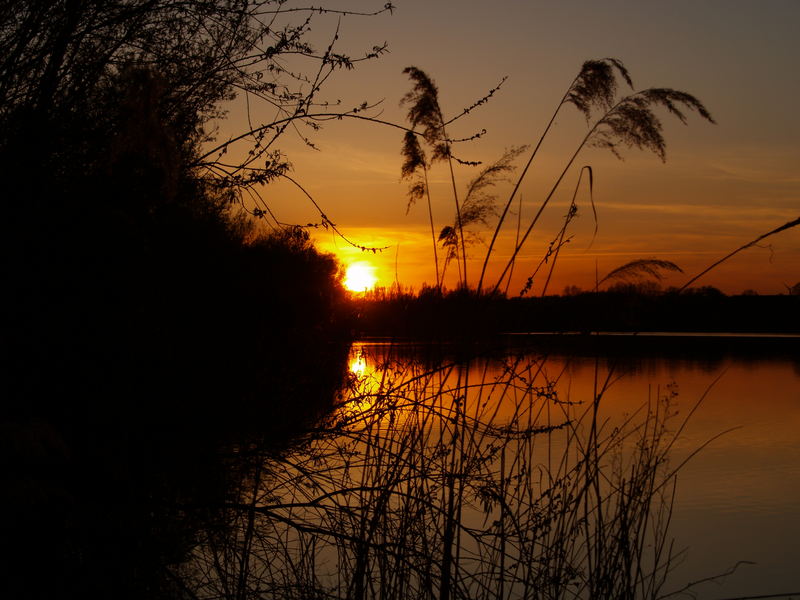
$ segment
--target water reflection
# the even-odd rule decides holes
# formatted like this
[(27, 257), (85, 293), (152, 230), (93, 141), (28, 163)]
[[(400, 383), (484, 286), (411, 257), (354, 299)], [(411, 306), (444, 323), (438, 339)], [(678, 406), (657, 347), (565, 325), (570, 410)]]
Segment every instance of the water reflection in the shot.
[[(734, 346), (718, 347), (716, 353), (692, 348), (692, 340), (679, 340), (688, 347), (677, 345), (664, 355), (630, 352), (617, 345), (604, 355), (587, 352), (547, 352), (548, 348), (506, 347), (490, 356), (469, 361), (467, 381), (500, 381), (511, 365), (525, 363), (518, 380), (536, 382), (540, 393), (548, 386), (560, 400), (579, 408), (594, 396), (595, 389), (606, 381), (613, 383), (601, 402), (601, 420), (612, 428), (664, 394), (673, 395), (675, 412), (680, 420), (702, 399), (696, 411), (671, 446), (670, 462), (677, 467), (707, 441), (725, 431), (682, 468), (671, 529), (680, 548), (689, 548), (673, 579), (691, 581), (725, 571), (742, 559), (759, 564), (739, 568), (736, 573), (697, 592), (715, 597), (783, 592), (794, 587), (792, 560), (797, 555), (796, 540), (800, 538), (800, 520), (796, 508), (800, 503), (800, 367), (798, 355), (779, 346), (764, 352)], [(370, 370), (375, 365), (420, 361), (429, 368), (461, 360), (446, 348), (364, 342), (354, 347)], [(502, 423), (514, 417), (515, 401), (493, 407), (493, 418)], [(547, 439), (550, 453), (562, 452), (568, 439), (558, 431)], [(473, 405), (482, 392), (485, 399), (486, 389), (480, 385), (465, 395)], [(554, 420), (554, 412), (534, 418)]]
[(360, 346), (354, 346), (351, 352), (351, 357), (348, 364), (348, 369), (349, 373), (357, 377), (364, 377), (367, 373), (367, 369), (366, 354)]
[[(606, 354), (552, 352), (545, 348), (498, 347), (478, 352), (460, 347), (363, 343), (353, 346), (348, 364), (349, 385), (335, 409), (289, 451), (264, 457), (244, 478), (239, 499), (229, 504), (226, 528), (206, 531), (180, 574), (187, 588), (197, 597), (598, 598), (627, 597), (655, 598), (749, 559), (763, 564), (713, 583), (713, 597), (782, 592), (790, 587), (792, 546), (800, 531), (793, 509), (799, 499), (797, 430), (800, 417), (795, 359), (718, 356), (706, 361), (693, 357), (627, 356), (620, 350)], [(684, 466), (683, 461), (721, 431), (746, 425), (716, 440)], [(780, 521), (786, 530), (765, 548), (764, 537)], [(708, 590), (701, 585), (691, 589), (702, 598)]]

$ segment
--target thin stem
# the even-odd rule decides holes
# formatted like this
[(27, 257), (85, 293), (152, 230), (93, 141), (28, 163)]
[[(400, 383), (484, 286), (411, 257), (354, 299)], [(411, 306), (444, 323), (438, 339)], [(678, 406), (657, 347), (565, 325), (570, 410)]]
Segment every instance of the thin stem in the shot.
[[(588, 169), (590, 174), (590, 187), (591, 185), (591, 167), (584, 166), (581, 170), (573, 195), (569, 209), (560, 232), (557, 237), (555, 251), (546, 280), (540, 296), (544, 297), (549, 286), (561, 249), (564, 244), (564, 238), (568, 227), (575, 215), (577, 194), (578, 194), (584, 171)], [(511, 276), (509, 275), (509, 283)]]
[[(522, 194), (520, 194), (518, 204), (518, 216), (516, 228), (515, 241), (515, 245), (519, 243), (519, 239), (521, 226), (522, 206), (523, 203)], [(506, 287), (504, 293), (507, 295), (513, 275), (514, 265), (512, 265), (506, 284)]]
[(616, 107), (615, 105), (601, 120), (600, 118), (585, 136), (578, 146), (576, 150), (565, 166), (551, 190), (539, 208), (537, 212), (519, 243), (517, 244), (513, 253), (500, 276), (492, 291), (493, 294), (498, 290), (510, 267), (515, 260), (518, 254), (544, 210), (568, 171), (571, 167), (578, 155), (597, 128), (604, 120), (606, 116), (612, 112)]
[[(562, 228), (557, 239), (556, 248), (550, 268), (541, 293), (541, 297), (544, 297), (549, 286), (561, 248), (563, 245), (567, 226), (569, 221), (567, 221)], [(510, 282), (510, 275), (509, 280)]]
[(760, 236), (748, 243), (738, 248), (719, 260), (715, 262), (697, 275), (691, 279), (678, 290), (680, 292), (684, 290), (704, 275), (739, 252), (753, 246), (763, 239), (783, 231), (794, 227), (800, 225), (800, 217), (789, 222)]
[(297, 181), (290, 176), (281, 173), (282, 177), (290, 182), (300, 190), (312, 203), (319, 213), (324, 226), (329, 226), (333, 232), (348, 244), (364, 252), (368, 251), (377, 252), (381, 252), (391, 246), (377, 247), (369, 247), (358, 244), (346, 237), (329, 218), (309, 192)]
[[(453, 192), (453, 196), (455, 204), (457, 221), (462, 252), (462, 271), (459, 275), (462, 280), (462, 286), (467, 288), (467, 271), (466, 262), (467, 258), (466, 253), (462, 219), (456, 183), (454, 173), (452, 157), (450, 153), (450, 148), (448, 143), (447, 150), (447, 159)], [(442, 137), (447, 141), (447, 136), (444, 124), (444, 118), (439, 108), (439, 117), (442, 124)]]
[(436, 235), (432, 212), (432, 206), (427, 173), (427, 168), (423, 163), (423, 172), (425, 183), (426, 198), (428, 206), (429, 218), (432, 240), (435, 268), (437, 289), (441, 294), (442, 286), (440, 276)]
[(570, 84), (542, 134), (539, 139), (527, 163), (521, 173), (508, 199), (497, 224), (490, 243), (483, 263), (477, 288), (477, 292), (480, 293), (484, 279), (486, 270), (494, 245), (511, 204), (535, 157), (540, 147), (553, 124), (558, 113), (565, 102), (570, 91), (577, 80), (579, 74)]
[(326, 112), (318, 113), (307, 113), (303, 112), (289, 116), (258, 127), (234, 137), (223, 143), (218, 145), (196, 159), (195, 166), (199, 166), (207, 158), (214, 154), (222, 151), (236, 142), (265, 130), (299, 119), (322, 120), (328, 120), (348, 118), (362, 120), (395, 128), (404, 131), (413, 131), (407, 127), (388, 121), (372, 117), (349, 113)]

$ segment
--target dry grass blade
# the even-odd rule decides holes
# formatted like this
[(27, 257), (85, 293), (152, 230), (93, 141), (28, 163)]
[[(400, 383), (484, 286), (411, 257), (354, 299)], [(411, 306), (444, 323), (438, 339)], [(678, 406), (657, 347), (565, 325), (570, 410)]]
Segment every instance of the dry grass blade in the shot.
[(768, 232), (745, 244), (717, 261), (691, 279), (678, 290), (683, 291), (700, 278), (721, 264), (740, 252), (755, 245), (759, 242), (766, 238), (781, 232), (795, 227), (800, 225), (800, 217)]
[[(548, 274), (542, 289), (541, 296), (544, 297), (547, 291), (558, 260), (561, 248), (570, 241), (570, 237), (565, 239), (567, 229), (572, 220), (577, 216), (578, 212), (576, 200), (582, 181), (584, 172), (588, 173), (588, 185), (589, 197), (594, 219), (594, 230), (591, 243), (593, 242), (598, 230), (597, 212), (593, 197), (593, 168), (589, 165), (585, 165), (581, 170), (578, 178), (569, 209), (566, 215), (561, 229), (552, 242), (551, 242), (543, 261), (547, 263), (547, 259), (551, 254), (553, 257)], [(524, 295), (529, 290), (533, 283), (533, 276), (531, 276), (523, 289), (520, 293), (520, 296)]]

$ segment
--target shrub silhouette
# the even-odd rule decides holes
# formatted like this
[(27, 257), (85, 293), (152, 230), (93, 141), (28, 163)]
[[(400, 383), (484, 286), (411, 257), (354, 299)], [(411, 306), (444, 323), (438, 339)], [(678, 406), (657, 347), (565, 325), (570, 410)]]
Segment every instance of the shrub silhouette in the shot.
[[(154, 597), (174, 595), (162, 566), (181, 560), (200, 521), (214, 518), (207, 507), (220, 504), (236, 481), (223, 458), (233, 449), (253, 443), (277, 451), (329, 406), (344, 377), (347, 339), (337, 317), (343, 295), (334, 258), (316, 252), (301, 229), (266, 235), (236, 209), (232, 189), (192, 171), (193, 147), (162, 112), (160, 76), (140, 70), (121, 73), (115, 94), (122, 101), (94, 108), (104, 119), (69, 119), (47, 123), (48, 147), (29, 137), (0, 148), (9, 201), (2, 226), (3, 252), (2, 277), (10, 293), (3, 318), (4, 442), (1, 460), (6, 466), (0, 534), (17, 552), (0, 573), (10, 597), (60, 594), (66, 597)], [(50, 555), (43, 565), (30, 559), (43, 539), (51, 540)], [(43, 567), (52, 581), (31, 592), (30, 582)]]

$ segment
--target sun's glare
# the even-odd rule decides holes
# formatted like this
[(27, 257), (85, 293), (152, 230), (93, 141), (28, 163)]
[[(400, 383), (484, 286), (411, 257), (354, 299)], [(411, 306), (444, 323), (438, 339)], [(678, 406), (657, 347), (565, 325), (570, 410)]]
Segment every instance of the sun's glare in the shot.
[(349, 290), (355, 292), (364, 292), (374, 287), (377, 281), (375, 274), (375, 267), (366, 262), (358, 262), (350, 264), (347, 268), (345, 278), (343, 284)]
[(358, 377), (364, 377), (367, 373), (367, 365), (365, 357), (362, 353), (358, 353), (358, 354), (352, 357), (349, 363), (349, 372)]

